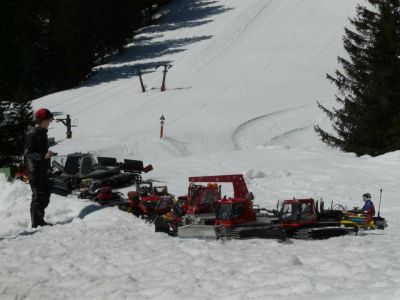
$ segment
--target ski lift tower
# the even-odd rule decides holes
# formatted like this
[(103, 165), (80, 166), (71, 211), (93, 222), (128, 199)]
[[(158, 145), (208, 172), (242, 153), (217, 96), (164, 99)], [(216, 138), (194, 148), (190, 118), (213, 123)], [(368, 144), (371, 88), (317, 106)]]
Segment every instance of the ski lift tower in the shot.
[(171, 64), (167, 64), (162, 67), (164, 67), (163, 74), (163, 79), (161, 89), (161, 91), (164, 91), (162, 92), (166, 91), (165, 80), (166, 82), (166, 75), (168, 71), (172, 66)]
[(69, 114), (67, 114), (65, 119), (56, 119), (56, 122), (60, 122), (64, 124), (67, 128), (66, 137), (68, 139), (72, 138), (72, 132), (71, 128), (73, 127), (77, 127), (77, 125), (72, 125), (71, 118)]
[(146, 92), (146, 88), (143, 82), (142, 75), (141, 66), (137, 66), (135, 67), (137, 71), (137, 73), (139, 78), (142, 91), (144, 93)]

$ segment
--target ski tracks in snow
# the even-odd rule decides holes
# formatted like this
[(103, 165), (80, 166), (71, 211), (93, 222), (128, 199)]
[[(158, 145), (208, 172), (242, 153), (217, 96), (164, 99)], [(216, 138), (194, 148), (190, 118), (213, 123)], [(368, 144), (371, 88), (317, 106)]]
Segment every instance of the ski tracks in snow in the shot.
[(232, 139), (235, 150), (243, 150), (261, 146), (272, 145), (289, 136), (300, 133), (312, 127), (313, 125), (313, 120), (301, 118), (309, 114), (304, 114), (305, 110), (315, 109), (316, 105), (314, 103), (301, 106), (280, 110), (253, 118), (239, 125), (232, 135)]

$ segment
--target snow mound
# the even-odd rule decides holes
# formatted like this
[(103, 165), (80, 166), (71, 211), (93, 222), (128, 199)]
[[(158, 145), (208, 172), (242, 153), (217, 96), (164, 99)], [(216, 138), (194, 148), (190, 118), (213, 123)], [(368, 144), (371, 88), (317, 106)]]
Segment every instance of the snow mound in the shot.
[(400, 163), (400, 151), (393, 151), (373, 158), (369, 157), (369, 159), (370, 159), (377, 162), (390, 163)]

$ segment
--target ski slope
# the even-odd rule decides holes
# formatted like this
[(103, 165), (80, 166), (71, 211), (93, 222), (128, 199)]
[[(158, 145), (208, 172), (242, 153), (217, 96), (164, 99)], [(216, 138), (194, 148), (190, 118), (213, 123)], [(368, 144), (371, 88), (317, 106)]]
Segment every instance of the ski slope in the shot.
[[(335, 89), (325, 77), (326, 72), (333, 72), (337, 66), (336, 57), (343, 54), (341, 38), (349, 15), (353, 14), (356, 1), (324, 1), (314, 0), (298, 1), (253, 1), (249, 3), (242, 1), (177, 1), (171, 8), (171, 14), (160, 20), (159, 24), (143, 29), (124, 55), (99, 68), (99, 75), (79, 88), (54, 94), (37, 101), (34, 106), (46, 106), (53, 110), (71, 114), (72, 118), (78, 121), (73, 140), (65, 142), (62, 149), (99, 151), (152, 159), (174, 158), (183, 156), (244, 149), (273, 144), (295, 145), (299, 147), (325, 149), (314, 135), (312, 128), (316, 122), (323, 123), (325, 117), (316, 106), (316, 101), (326, 104), (333, 103)], [(162, 79), (162, 70), (148, 67), (166, 63), (174, 64), (167, 76), (167, 93), (159, 92)], [(132, 66), (145, 66), (144, 81), (149, 91), (143, 95), (138, 79)], [(170, 138), (159, 143), (159, 119), (163, 113), (166, 118), (165, 133)], [(65, 127), (59, 123), (54, 130), (56, 136), (64, 137)], [(303, 137), (290, 143), (292, 135)]]
[[(314, 133), (313, 126), (317, 124), (329, 130), (330, 122), (316, 105), (316, 100), (329, 107), (334, 105), (335, 88), (324, 76), (338, 68), (336, 57), (343, 54), (342, 35), (360, 0), (177, 0), (166, 8), (168, 12), (153, 25), (142, 29), (122, 55), (111, 58), (108, 63), (97, 68), (97, 74), (79, 87), (46, 96), (33, 102), (35, 108), (43, 107), (70, 115), (77, 123), (71, 140), (65, 140), (65, 127), (60, 123), (54, 123), (48, 133), (59, 143), (51, 149), (61, 154), (90, 151), (102, 155), (143, 160), (154, 165), (154, 170), (144, 176), (167, 185), (175, 196), (186, 194), (189, 176), (243, 173), (249, 188), (255, 195), (255, 203), (272, 209), (278, 200), (307, 197), (343, 204), (350, 208), (362, 205), (361, 194), (370, 192), (378, 208), (379, 190), (383, 189), (381, 215), (388, 220), (389, 226), (386, 231), (362, 232), (357, 236), (348, 236), (322, 241), (292, 241), (281, 243), (270, 240), (249, 240), (225, 242), (175, 239), (155, 232), (153, 226), (115, 208), (104, 208), (75, 196), (63, 197), (53, 194), (45, 217), (56, 226), (29, 231), (30, 187), (20, 182), (9, 183), (0, 175), (0, 299), (333, 299), (400, 299), (400, 258), (397, 253), (400, 246), (398, 187), (400, 152), (389, 153), (375, 158), (345, 153), (326, 147)], [(166, 82), (167, 92), (160, 92), (162, 69), (154, 67), (171, 63)], [(142, 65), (147, 92), (142, 94), (135, 68)], [(164, 139), (159, 138), (161, 114), (166, 118)], [(229, 194), (230, 187), (223, 185), (223, 191)]]

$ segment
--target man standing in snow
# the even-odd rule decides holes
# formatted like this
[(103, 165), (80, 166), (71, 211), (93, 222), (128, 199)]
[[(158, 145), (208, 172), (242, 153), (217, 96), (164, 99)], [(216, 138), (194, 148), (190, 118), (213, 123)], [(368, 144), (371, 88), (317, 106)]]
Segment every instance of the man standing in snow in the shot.
[(365, 193), (363, 196), (364, 206), (362, 207), (362, 211), (371, 216), (371, 217), (375, 215), (375, 210), (373, 202), (372, 202), (370, 193)]
[(51, 190), (50, 173), (50, 163), (51, 157), (57, 154), (49, 151), (49, 147), (47, 134), (48, 128), (53, 119), (53, 114), (48, 109), (42, 108), (36, 111), (35, 116), (36, 126), (29, 129), (26, 136), (25, 140), (24, 155), (28, 165), (29, 181), (32, 191), (32, 199), (30, 208), (32, 228), (49, 225), (52, 225), (44, 221), (45, 209), (48, 205), (50, 201)]

